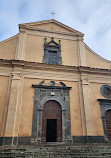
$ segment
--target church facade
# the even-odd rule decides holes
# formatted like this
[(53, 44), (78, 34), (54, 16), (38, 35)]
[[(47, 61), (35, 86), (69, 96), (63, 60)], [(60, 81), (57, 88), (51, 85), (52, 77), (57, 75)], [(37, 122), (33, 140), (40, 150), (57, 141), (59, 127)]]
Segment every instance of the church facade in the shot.
[(0, 101), (0, 145), (38, 144), (50, 142), (67, 143), (86, 143), (109, 142), (111, 139), (111, 61), (106, 60), (95, 53), (84, 43), (84, 34), (65, 25), (53, 19), (44, 21), (31, 23), (19, 24), (19, 33), (13, 37), (4, 41), (0, 42)]

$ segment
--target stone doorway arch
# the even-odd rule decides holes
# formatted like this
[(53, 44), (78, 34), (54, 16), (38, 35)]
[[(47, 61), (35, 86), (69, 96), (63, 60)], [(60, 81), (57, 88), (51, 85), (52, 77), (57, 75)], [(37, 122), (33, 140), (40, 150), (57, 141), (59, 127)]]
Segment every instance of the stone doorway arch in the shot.
[(40, 143), (42, 142), (42, 122), (43, 110), (44, 104), (48, 102), (48, 101), (52, 101), (59, 102), (57, 103), (61, 106), (62, 120), (62, 142), (72, 142), (71, 129), (70, 111), (70, 100), (69, 91), (71, 88), (72, 87), (60, 86), (56, 86), (38, 85), (32, 85), (34, 89), (34, 103), (33, 114), (32, 131), (32, 135), (31, 142), (35, 142)]
[(46, 102), (43, 107), (42, 118), (42, 142), (61, 142), (62, 140), (62, 110), (61, 106), (57, 101), (51, 100), (50, 102), (50, 100)]

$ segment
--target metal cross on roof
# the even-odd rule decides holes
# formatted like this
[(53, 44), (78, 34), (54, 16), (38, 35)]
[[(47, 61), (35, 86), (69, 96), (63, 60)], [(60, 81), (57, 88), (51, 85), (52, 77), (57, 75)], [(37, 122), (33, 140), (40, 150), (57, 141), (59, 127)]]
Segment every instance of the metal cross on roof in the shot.
[(53, 11), (49, 14), (52, 14), (52, 19), (54, 19), (54, 15), (57, 14)]

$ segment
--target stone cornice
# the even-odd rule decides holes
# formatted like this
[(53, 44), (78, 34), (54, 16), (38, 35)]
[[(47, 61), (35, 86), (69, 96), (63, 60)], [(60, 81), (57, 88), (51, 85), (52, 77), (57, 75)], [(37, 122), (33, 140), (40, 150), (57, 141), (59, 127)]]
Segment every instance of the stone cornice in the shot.
[[(78, 40), (78, 36), (73, 35), (72, 37), (69, 33), (69, 35), (67, 34), (61, 34), (53, 33), (53, 36), (51, 32), (47, 32), (37, 31), (30, 30), (26, 30), (26, 34), (29, 35), (37, 36), (44, 37), (48, 37), (52, 38), (52, 36), (55, 38), (59, 39), (63, 39), (68, 40), (77, 41)], [(79, 37), (80, 38), (83, 42), (83, 37)]]
[(98, 99), (99, 102), (103, 104), (106, 103), (110, 103), (111, 105), (111, 99)]
[(69, 90), (73, 87), (69, 87), (65, 86), (67, 87), (61, 86), (50, 86), (38, 85), (33, 84), (32, 87), (35, 88), (39, 88), (52, 89), (62, 89)]
[[(62, 32), (63, 34), (66, 33), (66, 32), (57, 31), (44, 29), (39, 28), (39, 24), (40, 25), (45, 24), (43, 23), (47, 24), (52, 23), (52, 24), (56, 24), (61, 27), (67, 29), (69, 32), (69, 34), (73, 35), (71, 34), (76, 35), (82, 37), (85, 35), (83, 33), (72, 28), (56, 20), (52, 19), (51, 19), (49, 20), (48, 20), (36, 22), (29, 23), (19, 24), (19, 30), (24, 30), (24, 29), (28, 30), (26, 29), (31, 30), (37, 30), (41, 31), (50, 32), (50, 31), (55, 33), (56, 32), (61, 34)], [(38, 27), (36, 27), (37, 25)]]
[(38, 31), (50, 33), (53, 33), (65, 35), (75, 36), (79, 37), (77, 36), (82, 37), (84, 36), (84, 35), (77, 32), (73, 33), (75, 32), (64, 32), (53, 30), (47, 30), (42, 28), (38, 28), (30, 26), (25, 26), (21, 24), (20, 26), (19, 24), (19, 30), (22, 31), (29, 30)]
[(111, 69), (105, 69), (97, 68), (87, 67), (79, 66), (78, 68), (81, 74), (82, 73), (92, 74), (90, 73), (98, 74), (102, 74), (100, 75), (104, 74), (103, 75), (107, 74), (111, 75)]
[(12, 65), (11, 60), (5, 59), (0, 59), (0, 66), (5, 66), (12, 67)]
[(57, 24), (57, 25), (67, 29), (73, 32), (77, 32), (77, 33), (85, 35), (83, 33), (68, 26), (54, 19), (49, 19), (51, 20), (47, 20), (35, 22), (27, 23), (19, 24), (20, 27), (21, 25), (28, 26), (32, 26), (45, 24), (52, 23)]
[(29, 69), (44, 70), (60, 71), (65, 72), (73, 72), (85, 74), (92, 74), (90, 73), (97, 74), (102, 74), (100, 75), (104, 74), (102, 75), (108, 74), (106, 75), (111, 75), (111, 69), (104, 69), (94, 68), (82, 66), (75, 66), (59, 65), (51, 65), (42, 63), (32, 62), (20, 60), (13, 60), (15, 59), (9, 60), (7, 59), (3, 60), (5, 59), (0, 59), (0, 66), (16, 67), (21, 67), (25, 69)]

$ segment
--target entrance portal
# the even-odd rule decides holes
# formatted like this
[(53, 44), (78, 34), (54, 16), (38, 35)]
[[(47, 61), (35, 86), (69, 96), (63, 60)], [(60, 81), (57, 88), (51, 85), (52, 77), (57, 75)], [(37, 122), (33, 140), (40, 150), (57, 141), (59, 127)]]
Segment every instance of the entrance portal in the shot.
[(57, 142), (55, 141), (59, 142), (62, 141), (62, 112), (61, 107), (59, 103), (55, 101), (49, 101), (45, 103), (43, 107), (42, 123), (42, 141), (45, 142), (43, 141), (48, 142)]

